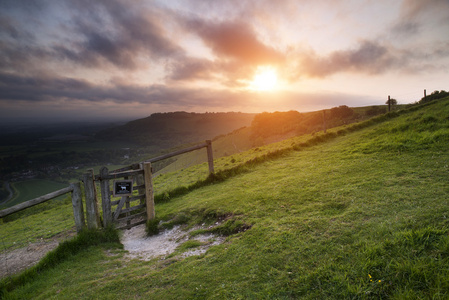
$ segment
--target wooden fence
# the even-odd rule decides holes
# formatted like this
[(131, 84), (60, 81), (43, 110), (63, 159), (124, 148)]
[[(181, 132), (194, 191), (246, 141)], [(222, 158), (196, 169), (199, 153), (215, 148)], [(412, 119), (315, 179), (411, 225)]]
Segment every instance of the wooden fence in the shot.
[(84, 219), (82, 200), (80, 184), (79, 182), (77, 183), (73, 183), (69, 186), (60, 190), (44, 195), (39, 197), (16, 205), (6, 209), (0, 211), (0, 218), (2, 218), (25, 209), (45, 202), (55, 198), (64, 194), (71, 193), (73, 209), (74, 213), (76, 228), (78, 232), (83, 229)]
[[(209, 169), (209, 173), (214, 173), (212, 145), (210, 140), (196, 146), (184, 149), (150, 159), (142, 163), (133, 165), (110, 172), (106, 167), (101, 167), (99, 175), (94, 175), (93, 169), (83, 175), (82, 180), (84, 187), (86, 214), (85, 215), (82, 200), (80, 183), (73, 183), (68, 187), (22, 203), (0, 211), (0, 218), (47, 201), (64, 194), (68, 193), (72, 193), (72, 202), (75, 224), (78, 233), (84, 228), (92, 229), (109, 226), (113, 224), (119, 229), (125, 229), (138, 225), (155, 218), (154, 195), (151, 163), (166, 159), (189, 152), (205, 148), (207, 148), (207, 152)], [(125, 195), (116, 195), (111, 188), (111, 180), (115, 181), (120, 178), (131, 183), (131, 187), (132, 193)], [(103, 215), (103, 221), (102, 224), (98, 206), (97, 193), (95, 182), (99, 182)], [(117, 200), (111, 200), (112, 196), (121, 197)]]
[[(99, 226), (107, 226), (114, 224), (119, 229), (127, 229), (144, 223), (148, 220), (155, 219), (154, 193), (152, 169), (151, 164), (166, 159), (186, 153), (198, 150), (203, 148), (207, 148), (207, 155), (208, 159), (209, 173), (214, 173), (212, 142), (208, 140), (201, 144), (149, 159), (139, 164), (136, 164), (109, 172), (106, 167), (100, 168), (100, 174), (95, 176), (91, 173), (83, 175), (86, 197), (87, 222), (88, 228), (95, 228)], [(131, 180), (133, 188), (136, 192), (132, 195), (123, 196), (119, 199), (113, 201), (114, 192), (111, 188), (110, 179), (115, 181), (122, 178), (126, 181)], [(99, 219), (95, 188), (95, 182), (99, 182), (102, 202), (103, 220), (103, 224), (100, 224)]]
[[(143, 162), (143, 163), (148, 162), (153, 163), (166, 159), (186, 153), (198, 150), (203, 148), (207, 148), (207, 156), (208, 160), (209, 174), (214, 173), (214, 166), (213, 159), (212, 142), (209, 140), (204, 141), (206, 142), (194, 146), (166, 154), (149, 159)], [(121, 172), (129, 170), (137, 169), (139, 166), (139, 164), (134, 164), (129, 166), (112, 171), (115, 172)]]

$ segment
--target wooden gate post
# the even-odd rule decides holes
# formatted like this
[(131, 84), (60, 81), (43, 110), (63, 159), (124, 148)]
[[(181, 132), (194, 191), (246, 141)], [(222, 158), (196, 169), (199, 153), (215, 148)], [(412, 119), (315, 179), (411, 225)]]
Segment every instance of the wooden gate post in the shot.
[[(144, 176), (143, 174), (136, 176), (136, 183), (138, 187), (139, 185), (138, 191), (139, 195), (141, 195), (145, 194), (145, 188), (144, 183), (145, 185)], [(139, 165), (139, 169), (142, 170), (144, 170), (144, 163), (140, 163)], [(146, 200), (142, 199), (140, 200), (140, 204), (144, 204)]]
[(103, 218), (103, 226), (106, 227), (111, 226), (113, 221), (112, 216), (110, 194), (109, 180), (108, 179), (104, 179), (102, 178), (107, 178), (109, 174), (107, 167), (102, 167), (100, 170), (100, 184), (102, 200)]
[(71, 183), (70, 186), (72, 189), (71, 197), (72, 199), (72, 203), (74, 215), (76, 229), (78, 233), (84, 229), (86, 225), (85, 224), (82, 199), (81, 194), (80, 182), (77, 183)]
[(88, 229), (97, 229), (100, 225), (100, 220), (99, 216), (95, 185), (93, 177), (93, 170), (89, 170), (91, 172), (83, 174), (83, 178), (85, 194), (86, 208), (86, 213), (87, 225)]
[(209, 166), (209, 173), (212, 174), (214, 173), (214, 169), (213, 158), (212, 144), (211, 140), (208, 140), (206, 141), (207, 147), (208, 164)]
[(145, 192), (146, 202), (147, 220), (151, 220), (155, 218), (154, 196), (153, 184), (152, 179), (152, 172), (151, 163), (149, 162), (145, 162), (144, 165), (144, 174), (145, 188), (146, 194)]

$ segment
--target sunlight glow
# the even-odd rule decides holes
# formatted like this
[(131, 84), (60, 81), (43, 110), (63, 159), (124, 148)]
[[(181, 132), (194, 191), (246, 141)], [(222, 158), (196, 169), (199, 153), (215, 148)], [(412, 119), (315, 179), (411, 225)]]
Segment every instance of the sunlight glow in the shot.
[(272, 91), (276, 89), (277, 85), (277, 73), (275, 69), (271, 67), (267, 66), (261, 66), (263, 67), (258, 67), (253, 79), (250, 83), (249, 88), (249, 89), (257, 91)]

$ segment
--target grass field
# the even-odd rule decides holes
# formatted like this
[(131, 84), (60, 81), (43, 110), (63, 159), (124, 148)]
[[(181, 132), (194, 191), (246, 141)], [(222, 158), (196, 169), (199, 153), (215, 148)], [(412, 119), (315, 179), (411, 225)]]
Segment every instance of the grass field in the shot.
[[(3, 208), (13, 206), (22, 202), (33, 199), (54, 191), (64, 188), (68, 186), (68, 184), (51, 181), (49, 180), (34, 179), (25, 181), (11, 183), (12, 188), (15, 193), (14, 197), (9, 201), (0, 205), (0, 209)], [(57, 198), (62, 199), (65, 197), (63, 196)]]
[[(180, 196), (175, 195), (156, 205), (158, 219), (169, 220), (181, 215), (187, 224), (211, 223), (226, 215), (227, 221), (221, 226), (227, 237), (226, 243), (210, 248), (205, 254), (186, 258), (156, 259), (147, 262), (126, 259), (119, 243), (90, 246), (70, 255), (64, 261), (33, 276), (4, 295), (6, 299), (90, 298), (101, 299), (310, 299), (447, 299), (449, 295), (449, 187), (447, 179), (449, 174), (449, 99), (378, 118), (367, 123), (336, 129), (325, 135), (297, 138), (217, 160), (217, 174), (231, 168), (237, 171), (222, 180), (194, 189)], [(239, 233), (238, 227), (248, 229)], [(11, 224), (1, 224), (0, 229)]]

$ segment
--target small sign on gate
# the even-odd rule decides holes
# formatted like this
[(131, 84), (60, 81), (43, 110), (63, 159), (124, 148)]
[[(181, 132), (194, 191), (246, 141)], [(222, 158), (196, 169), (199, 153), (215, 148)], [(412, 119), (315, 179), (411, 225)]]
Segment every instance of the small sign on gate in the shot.
[(114, 197), (125, 196), (131, 196), (133, 191), (133, 180), (115, 180), (113, 183), (113, 193)]

